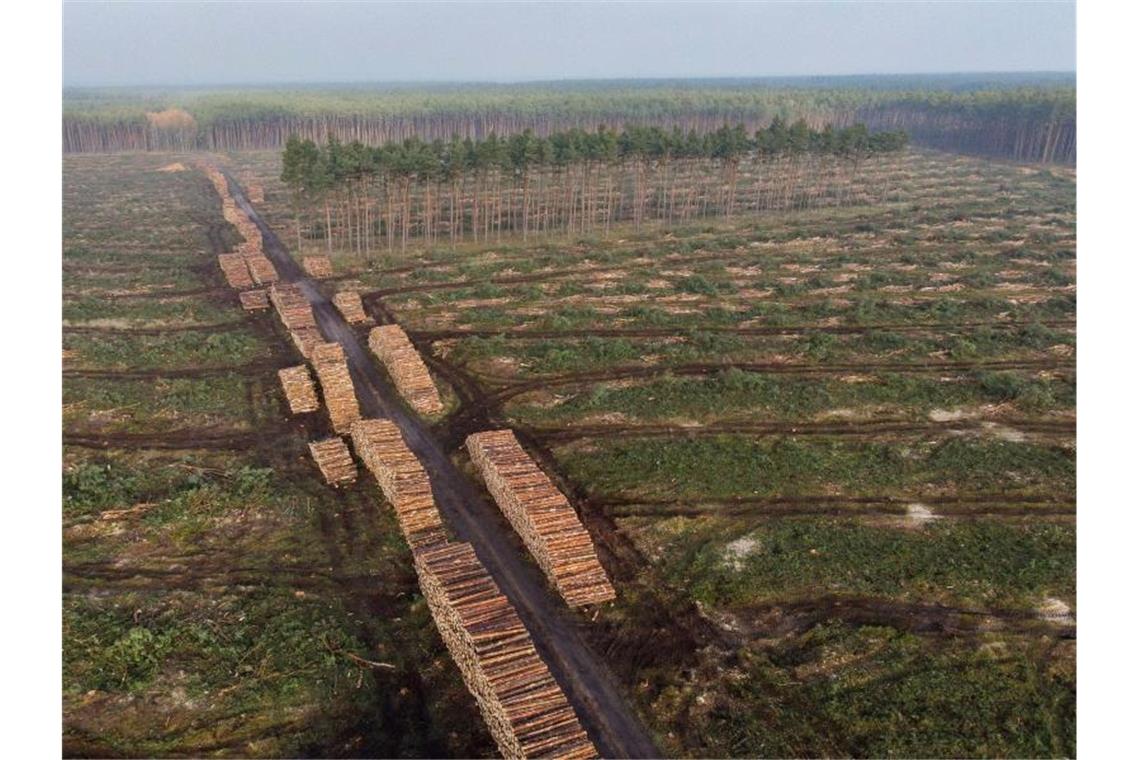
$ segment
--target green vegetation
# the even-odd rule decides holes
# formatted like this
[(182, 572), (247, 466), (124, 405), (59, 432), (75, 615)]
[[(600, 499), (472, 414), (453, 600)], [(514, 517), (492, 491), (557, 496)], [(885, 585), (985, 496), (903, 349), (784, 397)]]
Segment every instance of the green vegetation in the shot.
[(762, 439), (726, 435), (711, 438), (666, 440), (650, 439), (614, 442), (558, 452), (559, 460), (573, 478), (597, 495), (662, 496), (693, 500), (757, 496), (790, 496), (826, 493), (834, 489), (851, 496), (896, 495), (919, 499), (923, 493), (955, 492), (966, 493), (1015, 488), (1018, 492), (1051, 495), (1072, 492), (1075, 486), (1075, 462), (1072, 452), (1058, 447), (1003, 441), (971, 441), (955, 437), (944, 441), (907, 444), (790, 438)]
[(918, 530), (901, 530), (896, 526), (875, 526), (848, 519), (778, 518), (750, 527), (743, 533), (718, 521), (689, 520), (680, 525), (671, 524), (685, 518), (675, 518), (660, 525), (668, 560), (661, 566), (662, 577), (704, 604), (726, 609), (811, 596), (824, 589), (836, 589), (845, 594), (868, 595), (917, 602), (942, 602), (985, 609), (1014, 607), (1034, 609), (1046, 595), (1072, 599), (1075, 594), (1075, 531), (1071, 525), (936, 521)]

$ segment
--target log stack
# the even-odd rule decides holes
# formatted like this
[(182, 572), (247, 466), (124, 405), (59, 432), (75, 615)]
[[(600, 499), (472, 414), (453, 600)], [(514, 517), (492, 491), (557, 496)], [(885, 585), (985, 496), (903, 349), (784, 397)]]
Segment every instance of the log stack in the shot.
[(443, 407), (439, 394), (423, 361), (400, 326), (395, 324), (374, 327), (369, 336), (369, 346), (384, 365), (401, 396), (420, 414), (433, 414), (442, 412)]
[(265, 289), (250, 290), (239, 292), (239, 300), (243, 308), (247, 311), (265, 310), (269, 308), (268, 294)]
[(442, 519), (436, 506), (429, 479), (421, 464), (407, 446), (397, 426), (389, 420), (368, 419), (354, 422), (351, 431), (354, 448), (367, 468), (372, 472), (385, 496), (393, 506), (399, 525), (409, 545), (414, 548), (435, 544), (446, 539)]
[(338, 485), (354, 482), (357, 476), (357, 471), (355, 463), (347, 446), (342, 438), (336, 436), (309, 444), (311, 454), (327, 483), (331, 485)]
[(256, 282), (261, 285), (269, 285), (275, 283), (279, 280), (279, 276), (272, 262), (264, 254), (258, 253), (245, 256), (245, 260), (249, 270)]
[(316, 328), (316, 320), (311, 306), (298, 285), (276, 283), (270, 288), (269, 297), (285, 327), (290, 330), (295, 330), (306, 327)]
[(303, 364), (297, 366), (285, 368), (278, 371), (279, 378), (292, 413), (296, 414), (312, 412), (319, 409), (319, 403), (311, 375), (307, 367)]
[(219, 254), (217, 258), (218, 263), (229, 286), (239, 290), (253, 287), (254, 283), (245, 260), (240, 254)]
[(317, 327), (302, 327), (290, 331), (290, 336), (301, 355), (306, 359), (310, 357), (313, 348), (325, 342), (324, 338)]
[(616, 597), (615, 591), (599, 560), (591, 538), (570, 503), (520, 445), (512, 430), (496, 430), (472, 434), (467, 438), (466, 445), (472, 461), (479, 470), (501, 510), (518, 533), (540, 566), (568, 604), (575, 607), (611, 601)]
[(332, 342), (319, 344), (311, 349), (310, 358), (318, 377), (325, 405), (328, 410), (334, 431), (340, 434), (348, 433), (353, 423), (360, 419), (359, 407), (352, 379), (348, 369), (343, 350), (339, 343)]
[(450, 542), (413, 551), (420, 586), (438, 628), (471, 693), (475, 696), (487, 725), (504, 758), (548, 757), (573, 758), (598, 758), (598, 752), (586, 734), (566, 696), (535, 649), (529, 633), (515, 611), (468, 544)]
[(311, 277), (318, 279), (323, 279), (333, 276), (333, 271), (331, 261), (327, 256), (307, 256), (302, 258), (302, 266), (305, 272)]
[(353, 324), (369, 323), (373, 321), (364, 310), (360, 294), (356, 291), (342, 291), (335, 294), (332, 300), (334, 305), (348, 323)]

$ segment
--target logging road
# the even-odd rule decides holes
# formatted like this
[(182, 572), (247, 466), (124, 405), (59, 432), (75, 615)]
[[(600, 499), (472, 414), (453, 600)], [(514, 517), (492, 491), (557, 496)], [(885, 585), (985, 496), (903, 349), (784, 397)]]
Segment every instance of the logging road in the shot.
[(448, 525), (458, 539), (470, 543), (506, 597), (511, 601), (533, 638), (536, 647), (566, 694), (587, 731), (603, 757), (647, 758), (660, 756), (650, 735), (624, 697), (609, 669), (586, 644), (578, 627), (584, 624), (551, 592), (537, 567), (525, 561), (510, 539), (511, 528), (497, 509), (456, 467), (427, 424), (403, 405), (398, 395), (380, 371), (360, 339), (294, 259), (249, 202), (241, 186), (227, 174), (234, 200), (262, 231), (265, 251), (284, 281), (297, 283), (312, 305), (321, 331), (327, 340), (337, 341), (343, 346), (363, 416), (389, 418), (399, 426), (409, 446), (428, 472), (437, 504)]

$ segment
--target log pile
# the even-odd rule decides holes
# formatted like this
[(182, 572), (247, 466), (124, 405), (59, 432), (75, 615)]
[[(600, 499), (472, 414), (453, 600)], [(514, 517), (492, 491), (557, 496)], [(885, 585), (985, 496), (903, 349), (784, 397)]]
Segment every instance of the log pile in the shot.
[(583, 729), (566, 696), (535, 649), (531, 637), (516, 612), (476, 556), (471, 546), (465, 543), (445, 543), (413, 552), (421, 589), (438, 628), (471, 693), (475, 696), (487, 725), (504, 758), (544, 757), (577, 758), (598, 758), (598, 753)]
[(247, 311), (251, 311), (268, 309), (270, 305), (268, 299), (268, 295), (266, 289), (256, 289), (252, 290), (243, 291), (238, 294), (241, 305)]
[(298, 366), (283, 368), (277, 372), (292, 413), (297, 414), (316, 411), (320, 407), (311, 375), (307, 367), (303, 364)]
[(423, 361), (412, 345), (403, 329), (394, 324), (374, 327), (369, 336), (369, 346), (384, 365), (401, 396), (420, 414), (432, 414), (441, 412), (443, 407), (439, 394)]
[(314, 278), (321, 279), (331, 277), (333, 273), (331, 261), (327, 256), (307, 256), (302, 258), (302, 266), (305, 272), (310, 276)]
[(245, 260), (240, 254), (219, 254), (217, 258), (219, 265), (229, 286), (239, 290), (253, 287), (254, 283)]
[(316, 328), (316, 320), (311, 306), (298, 285), (277, 283), (270, 288), (269, 297), (285, 327), (290, 330), (295, 330), (306, 327)]
[(245, 261), (254, 280), (260, 285), (267, 285), (275, 283), (279, 280), (278, 274), (273, 264), (264, 254), (259, 253), (245, 256)]
[(511, 430), (496, 430), (472, 434), (467, 438), (466, 445), (472, 461), (479, 470), (499, 507), (523, 540), (539, 565), (569, 605), (574, 607), (605, 602), (615, 599), (615, 591), (599, 560), (591, 538), (571, 504), (522, 448)]
[(347, 446), (342, 438), (336, 436), (309, 444), (311, 454), (327, 483), (331, 485), (339, 485), (354, 482), (357, 476), (357, 471), (355, 463)]
[(306, 359), (310, 357), (313, 348), (325, 342), (323, 336), (317, 327), (303, 327), (290, 331), (291, 338), (301, 355)]
[(356, 291), (342, 291), (335, 294), (332, 299), (333, 303), (348, 323), (353, 324), (368, 323), (373, 321), (364, 310), (360, 294)]
[(317, 373), (325, 405), (328, 410), (334, 431), (340, 434), (348, 433), (353, 423), (360, 419), (359, 407), (355, 391), (342, 348), (339, 343), (322, 343), (312, 348), (309, 357)]
[(407, 542), (413, 548), (431, 545), (446, 539), (442, 520), (435, 503), (428, 476), (417, 458), (408, 448), (397, 426), (389, 420), (368, 419), (355, 422), (351, 429), (354, 448), (367, 468), (372, 472), (385, 496), (393, 506), (399, 524)]

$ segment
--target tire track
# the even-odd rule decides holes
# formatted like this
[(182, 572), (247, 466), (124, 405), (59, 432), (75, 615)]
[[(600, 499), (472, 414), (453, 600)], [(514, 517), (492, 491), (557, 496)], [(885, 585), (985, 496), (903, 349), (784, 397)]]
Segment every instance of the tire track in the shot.
[(598, 337), (616, 337), (649, 338), (687, 336), (696, 333), (716, 333), (764, 336), (793, 336), (808, 333), (821, 333), (841, 335), (860, 335), (879, 331), (910, 334), (954, 332), (982, 329), (1011, 330), (1037, 325), (1053, 328), (1075, 328), (1076, 320), (1011, 320), (924, 324), (918, 323), (888, 323), (872, 325), (806, 325), (784, 326), (733, 326), (717, 325), (682, 327), (638, 328), (610, 328), (544, 329), (512, 328), (503, 330), (468, 328), (407, 331), (410, 338), (428, 344), (443, 340), (471, 338), (502, 338), (522, 340)]
[(930, 421), (880, 420), (836, 422), (715, 423), (698, 427), (666, 424), (594, 425), (581, 425), (557, 427), (529, 427), (526, 432), (539, 439), (553, 443), (561, 443), (586, 438), (690, 438), (732, 435), (766, 436), (775, 435), (820, 436), (872, 436), (894, 434), (921, 434), (935, 432), (983, 432), (995, 427), (1046, 435), (1073, 436), (1076, 432), (1075, 422), (1017, 419), (996, 421), (990, 420), (959, 420), (943, 422)]

